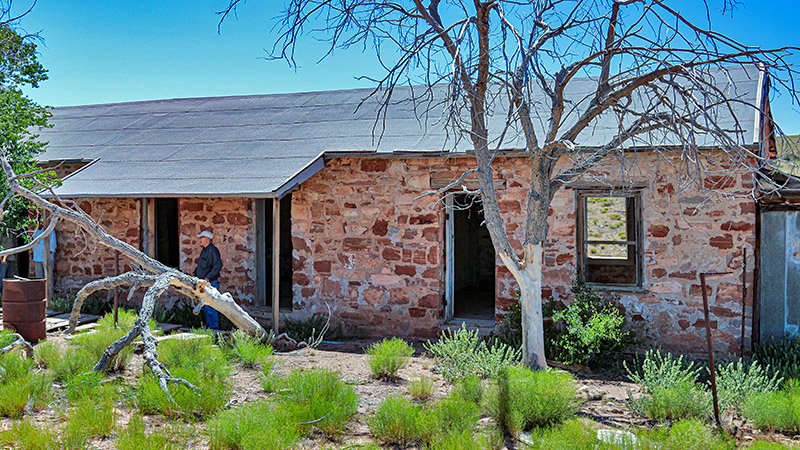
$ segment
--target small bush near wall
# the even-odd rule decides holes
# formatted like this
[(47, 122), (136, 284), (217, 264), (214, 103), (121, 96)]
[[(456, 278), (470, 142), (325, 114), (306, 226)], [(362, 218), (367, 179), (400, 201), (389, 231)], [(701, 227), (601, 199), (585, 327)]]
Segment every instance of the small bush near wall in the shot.
[(571, 303), (561, 310), (556, 309), (557, 302), (551, 297), (543, 309), (544, 317), (552, 317), (553, 325), (546, 329), (546, 353), (548, 357), (566, 364), (577, 364), (595, 367), (606, 365), (611, 361), (618, 360), (615, 356), (626, 349), (634, 341), (631, 332), (626, 330), (627, 326), (625, 314), (617, 307), (618, 296), (602, 297), (582, 281), (575, 278), (571, 290), (574, 297)]
[(677, 420), (691, 418), (704, 418), (708, 416), (710, 409), (710, 397), (704, 386), (696, 384), (701, 368), (691, 363), (685, 362), (682, 356), (676, 358), (671, 353), (662, 354), (660, 349), (653, 349), (646, 353), (641, 369), (632, 372), (625, 363), (624, 365), (630, 379), (641, 387), (644, 393), (637, 398), (629, 393), (631, 409), (638, 414), (657, 420)]
[[(579, 280), (574, 279), (571, 291), (574, 297), (573, 301), (563, 309), (559, 309), (560, 304), (552, 296), (543, 307), (543, 316), (552, 319), (552, 323), (545, 326), (545, 353), (548, 358), (569, 365), (575, 364), (584, 365), (595, 368), (618, 360), (617, 355), (634, 343), (635, 336), (630, 330), (624, 313), (617, 306), (618, 297), (601, 297), (589, 286)], [(516, 348), (522, 348), (521, 309), (517, 301), (509, 307), (497, 334), (489, 339), (490, 343), (497, 342)]]
[(434, 357), (438, 360), (436, 367), (448, 381), (452, 383), (466, 376), (475, 375), (486, 378), (495, 377), (503, 369), (518, 364), (521, 359), (521, 349), (510, 347), (498, 341), (483, 341), (478, 335), (477, 330), (469, 331), (462, 323), (462, 329), (455, 331), (447, 331), (435, 342), (426, 342), (423, 347)]
[(800, 378), (800, 337), (795, 337), (786, 339), (779, 341), (773, 340), (754, 346), (752, 360), (760, 363), (763, 368), (769, 366), (771, 370), (775, 372), (785, 380)]
[(750, 395), (745, 399), (742, 409), (743, 416), (754, 424), (759, 429), (780, 431), (795, 434), (800, 433), (800, 380), (794, 379), (786, 383), (783, 390), (774, 392), (756, 393)]

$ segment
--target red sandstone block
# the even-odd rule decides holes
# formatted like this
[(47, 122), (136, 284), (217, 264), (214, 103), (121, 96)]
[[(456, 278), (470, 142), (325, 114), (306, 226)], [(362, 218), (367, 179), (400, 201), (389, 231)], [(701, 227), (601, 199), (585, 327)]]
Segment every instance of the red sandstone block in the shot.
[(417, 302), (417, 306), (430, 309), (434, 308), (438, 308), (440, 301), (439, 296), (434, 294), (430, 294), (420, 298)]
[(733, 248), (733, 244), (732, 235), (728, 234), (724, 234), (726, 235), (712, 237), (709, 242), (711, 246), (722, 249), (728, 249)]
[(400, 260), (401, 258), (401, 252), (399, 249), (393, 248), (384, 248), (382, 252), (382, 255), (385, 260), (389, 261), (393, 261)]
[(658, 238), (662, 237), (666, 237), (669, 232), (669, 227), (662, 225), (651, 225), (648, 229), (648, 234), (649, 236)]
[(438, 218), (437, 214), (433, 213), (428, 214), (420, 215), (410, 217), (409, 222), (410, 225), (418, 225), (431, 224), (436, 223)]
[(332, 263), (331, 261), (324, 260), (322, 261), (315, 261), (314, 263), (314, 267), (315, 271), (321, 274), (329, 274), (331, 273)]
[(367, 249), (371, 246), (371, 240), (364, 238), (344, 238), (342, 242), (342, 247), (344, 251), (359, 251)]
[(395, 274), (399, 275), (412, 276), (412, 277), (416, 275), (416, 267), (412, 265), (397, 265), (394, 270)]
[(372, 233), (377, 236), (386, 236), (388, 229), (388, 221), (381, 219), (376, 220), (371, 229)]
[(666, 274), (667, 273), (665, 269), (661, 268), (656, 268), (651, 271), (653, 277), (658, 278), (664, 277)]
[(388, 161), (384, 159), (377, 160), (362, 160), (360, 165), (363, 172), (386, 172), (388, 165)]
[(413, 318), (417, 318), (424, 317), (426, 313), (427, 309), (417, 308), (413, 308), (413, 307), (408, 309), (409, 313), (409, 315)]
[(750, 231), (754, 229), (753, 224), (743, 221), (731, 222), (733, 221), (729, 221), (722, 224), (720, 228), (724, 231)]
[(670, 279), (671, 278), (678, 278), (682, 279), (693, 280), (697, 279), (697, 272), (695, 271), (690, 271), (688, 272), (674, 272), (669, 274)]

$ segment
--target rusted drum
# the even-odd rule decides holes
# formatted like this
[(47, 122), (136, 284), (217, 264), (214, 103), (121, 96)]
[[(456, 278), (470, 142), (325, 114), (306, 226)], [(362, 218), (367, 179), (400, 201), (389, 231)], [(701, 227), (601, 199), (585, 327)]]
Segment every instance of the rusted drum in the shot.
[(30, 280), (6, 279), (3, 282), (2, 304), (3, 310), (3, 327), (16, 330), (24, 338), (30, 342), (37, 342), (46, 337), (46, 301), (45, 296), (46, 280), (42, 279)]

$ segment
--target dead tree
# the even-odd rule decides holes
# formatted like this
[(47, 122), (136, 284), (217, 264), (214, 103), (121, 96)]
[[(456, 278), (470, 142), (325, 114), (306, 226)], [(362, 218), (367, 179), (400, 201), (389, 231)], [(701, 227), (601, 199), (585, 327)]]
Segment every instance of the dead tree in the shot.
[[(380, 104), (376, 125), (379, 136), (397, 86), (421, 84), (411, 92), (421, 117), (435, 115), (446, 124), (451, 136), (471, 142), (477, 165), (463, 176), (474, 176), (479, 182), (485, 221), (496, 251), (519, 285), (522, 306), (523, 358), (527, 366), (546, 367), (543, 334), (542, 299), (543, 248), (547, 238), (547, 217), (554, 194), (567, 183), (591, 176), (593, 171), (614, 165), (625, 175), (635, 166), (638, 149), (645, 147), (679, 160), (679, 186), (704, 188), (703, 181), (710, 175), (740, 170), (754, 175), (765, 163), (763, 156), (748, 149), (733, 106), (747, 102), (724, 88), (725, 72), (732, 66), (757, 66), (769, 76), (773, 88), (784, 88), (795, 101), (793, 70), (786, 60), (797, 48), (762, 49), (745, 45), (711, 29), (710, 12), (693, 21), (669, 6), (665, 0), (553, 0), (522, 2), (509, 0), (467, 1), (289, 0), (278, 20), (279, 35), (269, 55), (295, 65), (295, 45), (308, 36), (330, 43), (326, 58), (336, 49), (372, 46), (385, 73), (371, 95)], [(501, 150), (521, 148), (528, 160), (530, 182), (526, 201), (524, 233), (521, 248), (512, 248), (493, 182), (495, 157)], [(601, 118), (614, 117), (616, 136), (598, 146), (582, 144)], [(244, 2), (234, 0), (220, 13), (222, 20)], [(505, 126), (489, 130), (491, 116), (504, 117)], [(748, 104), (754, 115), (757, 110), (768, 116), (763, 104)], [(733, 2), (722, 0), (716, 6), (729, 9)], [(442, 195), (458, 183), (429, 194)], [(575, 90), (588, 94), (579, 98), (569, 97)], [(713, 4), (703, 4), (699, 9), (713, 12)], [(436, 86), (442, 86), (447, 95), (439, 96)]]
[(142, 269), (88, 283), (78, 293), (71, 312), (69, 332), (74, 332), (84, 300), (94, 292), (119, 287), (129, 287), (129, 300), (138, 289), (146, 289), (138, 316), (131, 330), (124, 336), (109, 346), (94, 367), (94, 371), (104, 371), (116, 355), (139, 336), (144, 342), (143, 358), (148, 366), (158, 378), (162, 389), (169, 395), (166, 384), (176, 382), (192, 386), (184, 380), (173, 377), (168, 370), (157, 358), (156, 341), (148, 326), (157, 298), (170, 287), (192, 301), (196, 314), (203, 305), (211, 306), (231, 320), (236, 326), (252, 336), (262, 338), (266, 336), (265, 330), (237, 304), (229, 293), (222, 293), (205, 281), (168, 267), (146, 255), (137, 249), (105, 232), (102, 227), (72, 202), (60, 199), (53, 191), (43, 184), (42, 189), (49, 192), (51, 200), (21, 185), (20, 180), (24, 178), (34, 180), (33, 173), (16, 175), (5, 157), (0, 157), (0, 163), (10, 186), (10, 192), (0, 204), (0, 218), (3, 206), (15, 195), (25, 198), (51, 218), (48, 227), (37, 239), (25, 246), (2, 251), (0, 256), (21, 252), (35, 245), (36, 241), (48, 235), (59, 220), (73, 223), (93, 242), (118, 251)]

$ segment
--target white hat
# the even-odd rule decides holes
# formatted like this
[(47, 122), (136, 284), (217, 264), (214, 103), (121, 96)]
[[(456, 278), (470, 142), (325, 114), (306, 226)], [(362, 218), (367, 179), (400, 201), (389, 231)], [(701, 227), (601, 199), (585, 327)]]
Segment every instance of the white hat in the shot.
[(206, 237), (210, 239), (211, 240), (213, 240), (213, 233), (210, 231), (206, 230), (201, 232), (197, 235), (198, 239), (200, 237)]

